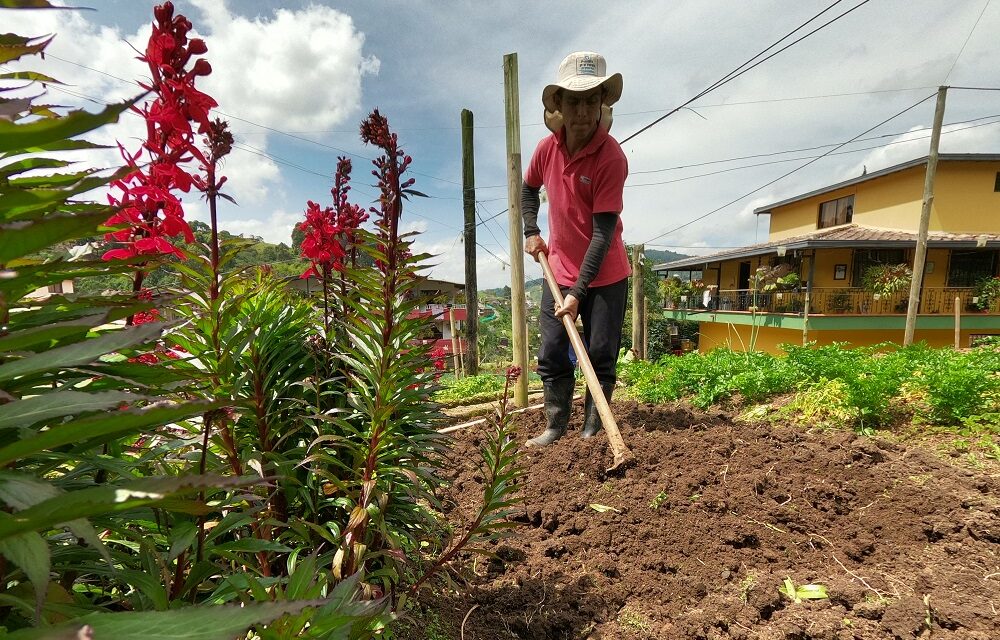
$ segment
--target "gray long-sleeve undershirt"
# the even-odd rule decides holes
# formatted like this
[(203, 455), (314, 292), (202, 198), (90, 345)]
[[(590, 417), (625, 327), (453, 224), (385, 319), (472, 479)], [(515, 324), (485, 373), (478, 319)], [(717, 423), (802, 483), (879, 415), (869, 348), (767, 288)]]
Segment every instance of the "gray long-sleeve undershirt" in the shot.
[[(609, 250), (618, 218), (616, 213), (594, 213), (593, 218), (593, 234), (582, 263), (576, 283), (567, 292), (582, 301), (586, 295), (589, 285), (597, 275)], [(523, 183), (521, 198), (522, 214), (525, 238), (541, 234), (537, 221), (540, 204), (539, 189)]]

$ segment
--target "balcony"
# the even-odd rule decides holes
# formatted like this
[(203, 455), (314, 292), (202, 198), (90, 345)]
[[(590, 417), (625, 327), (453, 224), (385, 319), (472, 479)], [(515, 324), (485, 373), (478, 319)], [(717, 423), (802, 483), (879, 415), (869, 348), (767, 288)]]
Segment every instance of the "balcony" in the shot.
[[(672, 306), (668, 303), (667, 308), (689, 313), (706, 311), (801, 316), (805, 310), (806, 294), (805, 290), (758, 292), (747, 289), (735, 290), (723, 290), (708, 300), (707, 307), (702, 297), (689, 296)], [(859, 288), (815, 288), (809, 294), (809, 315), (879, 315), (883, 316), (906, 315), (908, 292), (901, 292), (888, 296), (878, 296)], [(983, 313), (974, 303), (974, 288), (925, 288), (918, 313), (928, 315), (954, 315), (956, 297), (962, 314)]]

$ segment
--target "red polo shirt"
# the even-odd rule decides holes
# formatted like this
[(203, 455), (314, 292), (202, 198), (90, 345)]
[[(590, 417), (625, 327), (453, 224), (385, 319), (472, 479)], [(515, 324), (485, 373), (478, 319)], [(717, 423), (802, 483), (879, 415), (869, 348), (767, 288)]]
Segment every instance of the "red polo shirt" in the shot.
[[(593, 233), (593, 215), (597, 213), (621, 213), (623, 206), (623, 187), (628, 174), (627, 159), (619, 145), (604, 128), (598, 127), (591, 141), (571, 159), (566, 151), (563, 130), (542, 140), (534, 152), (524, 178), (526, 184), (535, 188), (545, 185), (548, 201), (548, 258), (556, 279), (560, 285), (569, 287), (575, 284)], [(619, 216), (608, 254), (590, 287), (607, 286), (630, 276), (631, 270), (622, 237), (622, 223)]]

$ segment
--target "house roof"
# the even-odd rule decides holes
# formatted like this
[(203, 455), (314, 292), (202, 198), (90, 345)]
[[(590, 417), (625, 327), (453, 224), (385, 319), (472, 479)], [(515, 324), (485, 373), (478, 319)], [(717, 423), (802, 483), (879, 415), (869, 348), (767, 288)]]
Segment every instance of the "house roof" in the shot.
[[(654, 271), (676, 270), (701, 266), (709, 263), (776, 253), (779, 246), (788, 250), (797, 250), (811, 248), (891, 248), (916, 246), (917, 234), (913, 231), (873, 227), (854, 224), (847, 224), (824, 229), (811, 233), (724, 251), (703, 256), (692, 257), (653, 266)], [(938, 231), (928, 231), (928, 247), (976, 248), (982, 240), (988, 248), (1000, 248), (1000, 234), (951, 233)]]
[[(844, 181), (801, 194), (764, 206), (756, 208), (753, 213), (757, 215), (771, 213), (773, 209), (864, 182), (926, 164), (928, 160), (928, 155), (869, 173)], [(938, 154), (939, 162), (995, 162), (1000, 161), (1000, 154)]]

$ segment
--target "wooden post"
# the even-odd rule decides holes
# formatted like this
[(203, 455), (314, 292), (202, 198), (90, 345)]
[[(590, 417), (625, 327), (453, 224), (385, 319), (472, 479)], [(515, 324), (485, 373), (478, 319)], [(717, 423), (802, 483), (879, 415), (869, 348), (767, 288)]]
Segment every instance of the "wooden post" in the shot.
[(954, 303), (954, 348), (958, 351), (961, 347), (960, 333), (961, 319), (961, 297), (956, 296)]
[(642, 350), (642, 280), (641, 257), (643, 249), (643, 245), (634, 245), (632, 248), (632, 279), (633, 283), (632, 298), (632, 349), (637, 359), (643, 359), (645, 355)]
[(464, 108), (461, 113), (462, 141), (463, 206), (464, 212), (465, 287), (467, 316), (465, 336), (467, 344), (466, 355), (463, 362), (465, 372), (469, 375), (478, 375), (478, 292), (476, 262), (476, 232), (473, 127), (473, 112)]
[(642, 333), (643, 337), (642, 342), (643, 359), (649, 359), (649, 299), (644, 297), (643, 300), (643, 312)]
[(941, 86), (938, 91), (924, 185), (923, 198), (911, 281), (903, 341), (904, 347), (912, 344), (914, 338), (916, 319), (920, 304), (926, 256), (929, 221), (934, 197), (934, 185), (938, 161), (938, 151), (946, 101), (947, 87)]
[(453, 358), (454, 374), (456, 378), (459, 378), (461, 373), (460, 368), (459, 346), (456, 331), (454, 317), (454, 304), (448, 310), (450, 325), (451, 339)]
[(520, 367), (523, 372), (514, 386), (514, 404), (520, 408), (528, 406), (528, 347), (526, 327), (526, 304), (523, 256), (523, 234), (520, 198), (522, 181), (517, 53), (510, 53), (503, 57), (507, 146), (508, 197), (511, 274), (512, 344), (514, 365)]
[(809, 322), (809, 316), (811, 308), (811, 291), (813, 287), (813, 282), (815, 275), (816, 252), (814, 249), (810, 258), (810, 264), (805, 296), (803, 312), (803, 347), (807, 344), (808, 340)]

